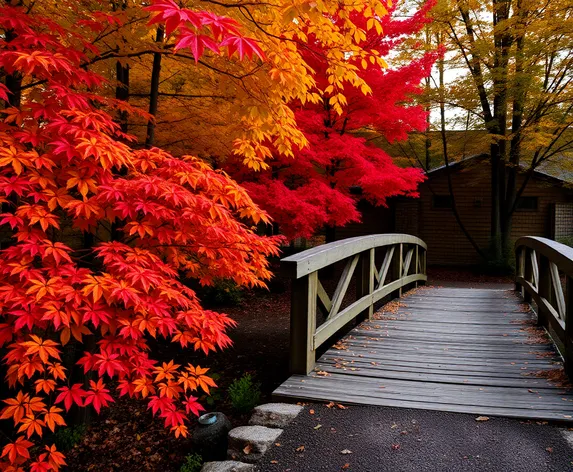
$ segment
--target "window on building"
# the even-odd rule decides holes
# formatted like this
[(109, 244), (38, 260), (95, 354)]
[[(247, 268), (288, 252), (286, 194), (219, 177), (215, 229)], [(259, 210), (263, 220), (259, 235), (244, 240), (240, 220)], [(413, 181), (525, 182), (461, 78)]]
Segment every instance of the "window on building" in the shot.
[(516, 207), (517, 210), (532, 211), (536, 211), (538, 208), (538, 197), (534, 196), (522, 196), (517, 200)]
[(433, 195), (432, 200), (432, 204), (433, 208), (440, 209), (448, 209), (452, 208), (452, 199), (450, 195)]

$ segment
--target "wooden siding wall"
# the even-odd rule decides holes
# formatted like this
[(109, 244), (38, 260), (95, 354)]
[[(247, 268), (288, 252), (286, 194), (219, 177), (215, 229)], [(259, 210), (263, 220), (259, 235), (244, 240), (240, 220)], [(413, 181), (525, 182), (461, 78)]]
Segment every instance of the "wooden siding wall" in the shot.
[(555, 216), (554, 233), (553, 238), (556, 240), (573, 237), (573, 204), (561, 203), (556, 203), (555, 208)]
[[(464, 235), (456, 222), (451, 209), (447, 208), (434, 208), (432, 194), (448, 195), (447, 175), (443, 170), (431, 176), (420, 188), (420, 199), (418, 200), (419, 230), (417, 235), (428, 244), (428, 264), (441, 265), (473, 265), (482, 262), (479, 256)], [(462, 220), (481, 248), (487, 249), (489, 244), (490, 216), (490, 208), (491, 204), (489, 167), (487, 162), (478, 163), (470, 167), (455, 171), (452, 177), (457, 206)], [(538, 197), (538, 210), (516, 210), (513, 221), (512, 240), (524, 235), (551, 237), (553, 232), (552, 223), (554, 204), (572, 201), (572, 192), (544, 179), (533, 177), (522, 196)], [(396, 223), (408, 219), (398, 215), (411, 212), (411, 203), (399, 203), (396, 208)], [(396, 231), (401, 232), (402, 228), (397, 226)]]

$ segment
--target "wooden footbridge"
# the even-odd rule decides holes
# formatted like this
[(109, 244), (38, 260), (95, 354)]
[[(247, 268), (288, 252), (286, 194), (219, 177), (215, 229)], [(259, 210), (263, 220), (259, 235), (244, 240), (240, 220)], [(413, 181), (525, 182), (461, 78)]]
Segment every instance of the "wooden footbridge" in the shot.
[[(293, 375), (273, 393), (278, 398), (413, 408), (541, 420), (573, 421), (573, 392), (564, 373), (573, 371), (573, 249), (545, 238), (525, 237), (516, 242), (516, 290), (506, 290), (421, 287), (426, 281), (426, 246), (422, 240), (409, 235), (391, 234), (354, 238), (323, 245), (282, 260), (284, 271), (293, 279), (291, 317), (291, 368)], [(337, 286), (328, 287), (337, 266), (345, 263)], [(390, 301), (381, 310), (375, 311), (376, 305)], [(355, 297), (348, 287), (355, 287)]]

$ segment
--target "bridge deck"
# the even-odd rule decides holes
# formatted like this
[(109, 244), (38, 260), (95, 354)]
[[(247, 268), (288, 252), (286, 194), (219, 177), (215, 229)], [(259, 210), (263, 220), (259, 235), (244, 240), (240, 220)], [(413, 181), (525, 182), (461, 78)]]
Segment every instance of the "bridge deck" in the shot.
[(573, 389), (566, 386), (560, 358), (549, 339), (534, 324), (535, 316), (512, 291), (480, 289), (422, 288), (405, 298), (390, 304), (371, 321), (363, 322), (319, 359), (314, 372), (307, 376), (293, 375), (274, 392), (274, 397), (422, 409), (545, 420), (573, 421)]

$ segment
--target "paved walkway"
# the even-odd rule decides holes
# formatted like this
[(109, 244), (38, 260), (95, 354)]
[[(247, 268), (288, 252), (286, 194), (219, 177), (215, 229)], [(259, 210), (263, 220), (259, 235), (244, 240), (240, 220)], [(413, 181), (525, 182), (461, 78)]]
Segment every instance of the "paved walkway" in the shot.
[(293, 423), (287, 427), (276, 443), (264, 457), (259, 467), (260, 472), (317, 472), (321, 471), (376, 472), (428, 471), (435, 472), (516, 472), (573, 471), (573, 449), (566, 438), (573, 433), (564, 427), (543, 422), (529, 422), (493, 417), (486, 421), (477, 421), (474, 415), (396, 408), (350, 406), (346, 409), (328, 408), (323, 404), (309, 404)]

